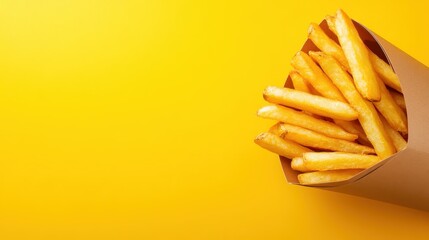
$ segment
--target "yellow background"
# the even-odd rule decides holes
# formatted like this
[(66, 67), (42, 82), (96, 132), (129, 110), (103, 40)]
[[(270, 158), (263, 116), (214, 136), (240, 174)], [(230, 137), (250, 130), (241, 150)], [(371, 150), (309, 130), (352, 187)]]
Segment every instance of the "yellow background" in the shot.
[(366, 199), (286, 184), (277, 156), (261, 149), (253, 143), (253, 138), (273, 123), (255, 116), (256, 110), (265, 104), (260, 94), (266, 85), (282, 85), (290, 69), (289, 60), (305, 41), (308, 23), (321, 21), (323, 17), (341, 7), (354, 18), (425, 64), (429, 65), (427, 1), (376, 1), (372, 0), (346, 1), (177, 1), (145, 0), (141, 1), (101, 0), (21, 1), (0, 1), (0, 239), (302, 239), (418, 239), (429, 235), (429, 213)]

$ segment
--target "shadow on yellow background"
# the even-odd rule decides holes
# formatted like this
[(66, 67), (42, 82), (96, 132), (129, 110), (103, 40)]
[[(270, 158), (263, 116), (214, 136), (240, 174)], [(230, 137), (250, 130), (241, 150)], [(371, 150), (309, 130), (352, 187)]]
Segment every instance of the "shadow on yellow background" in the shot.
[(278, 158), (253, 144), (253, 138), (272, 123), (255, 116), (256, 109), (264, 105), (261, 94), (266, 85), (282, 85), (290, 69), (289, 60), (306, 39), (306, 30), (310, 21), (318, 22), (326, 15), (341, 7), (353, 17), (425, 64), (429, 65), (426, 2), (357, 1), (345, 3), (341, 1), (285, 1), (251, 2), (209, 1), (53, 1), (4, 1), (0, 3), (0, 99), (1, 105), (0, 144), (0, 239), (304, 239), (418, 239), (427, 236), (429, 213), (347, 195), (289, 185), (285, 181)]

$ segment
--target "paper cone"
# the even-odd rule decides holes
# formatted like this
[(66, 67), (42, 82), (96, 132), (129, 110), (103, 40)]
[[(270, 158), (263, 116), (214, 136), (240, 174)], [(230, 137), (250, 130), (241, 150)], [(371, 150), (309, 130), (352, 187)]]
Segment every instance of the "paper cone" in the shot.
[[(312, 185), (313, 187), (365, 197), (429, 211), (429, 187), (425, 186), (429, 181), (429, 126), (427, 122), (429, 118), (429, 68), (394, 46), (390, 43), (358, 23), (354, 22), (357, 29), (362, 39), (372, 51), (390, 63), (400, 80), (402, 87), (407, 109), (408, 121), (408, 143), (407, 148), (401, 151), (346, 181), (328, 184)], [(291, 169), (290, 160), (280, 156), (283, 169), (289, 183), (299, 184), (297, 178), (298, 172)], [(302, 49), (305, 52), (318, 49), (311, 41), (307, 40)], [(324, 20), (319, 26), (331, 35)], [(291, 81), (287, 80), (285, 86), (289, 86)]]

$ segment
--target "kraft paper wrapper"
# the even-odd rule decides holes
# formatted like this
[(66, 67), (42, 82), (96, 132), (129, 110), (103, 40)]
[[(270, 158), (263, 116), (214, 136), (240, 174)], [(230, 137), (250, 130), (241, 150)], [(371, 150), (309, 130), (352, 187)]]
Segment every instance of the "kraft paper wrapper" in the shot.
[[(310, 185), (312, 187), (355, 195), (429, 211), (429, 185), (429, 164), (429, 68), (394, 46), (390, 43), (358, 23), (354, 22), (362, 39), (370, 49), (383, 59), (389, 62), (400, 79), (407, 109), (409, 134), (407, 147), (401, 151), (346, 181), (327, 184)], [(284, 173), (289, 183), (299, 184), (297, 178), (298, 172), (291, 169), (289, 159), (280, 157)], [(318, 50), (311, 41), (307, 40), (302, 49), (302, 51)], [(324, 20), (320, 25), (328, 35), (334, 36), (328, 29), (327, 25)], [(289, 78), (284, 86), (291, 86)]]

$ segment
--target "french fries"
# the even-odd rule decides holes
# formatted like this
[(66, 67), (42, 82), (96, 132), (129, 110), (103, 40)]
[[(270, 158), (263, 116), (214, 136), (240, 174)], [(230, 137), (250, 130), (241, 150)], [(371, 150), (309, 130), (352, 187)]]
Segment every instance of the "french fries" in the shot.
[(406, 141), (400, 133), (392, 128), (383, 116), (380, 116), (381, 121), (384, 126), (387, 133), (392, 140), (392, 142), (395, 148), (398, 152), (406, 148), (407, 143)]
[(310, 94), (305, 92), (299, 91), (293, 89), (276, 87), (274, 86), (269, 86), (264, 90), (263, 94), (263, 98), (269, 102), (274, 103), (307, 111), (321, 116), (328, 117), (335, 119), (344, 120), (353, 120), (357, 119), (358, 115), (356, 111), (346, 103), (315, 95)]
[(276, 133), (283, 138), (293, 141), (307, 147), (323, 150), (327, 150), (352, 153), (370, 154), (374, 154), (375, 152), (373, 148), (348, 141), (334, 138), (328, 137), (322, 134), (300, 127), (288, 124), (283, 123), (279, 123), (275, 125), (269, 130)]
[(310, 52), (310, 54), (320, 65), (340, 90), (354, 109), (359, 113), (359, 120), (369, 140), (372, 144), (377, 154), (382, 158), (386, 158), (395, 153), (395, 149), (381, 122), (375, 109), (371, 102), (364, 99), (357, 90), (349, 74), (343, 70), (337, 61), (333, 57), (320, 52)]
[(358, 33), (351, 20), (344, 11), (340, 10), (337, 11), (335, 19), (335, 27), (338, 39), (343, 50), (350, 67), (356, 87), (362, 96), (366, 99), (372, 101), (378, 101), (381, 99), (381, 95), (376, 74), (373, 69), (373, 67), (369, 57), (368, 49), (360, 38)]
[(292, 70), (289, 75), (291, 78), (294, 88), (295, 89), (299, 91), (315, 94), (315, 90), (314, 89), (309, 82), (305, 79), (295, 70)]
[(350, 133), (330, 122), (316, 118), (290, 108), (285, 107), (278, 105), (272, 105), (266, 106), (258, 110), (257, 115), (263, 118), (267, 118), (294, 125), (309, 129), (318, 132), (327, 136), (345, 140), (353, 141), (358, 137), (357, 135)]
[[(335, 34), (336, 35), (338, 35), (336, 30), (335, 23), (335, 17), (330, 15), (327, 15), (325, 18), (326, 21), (328, 26), (329, 30)], [(319, 49), (322, 50), (323, 52), (323, 49)], [(338, 58), (337, 60), (339, 61)]]
[(347, 180), (351, 178), (363, 170), (359, 169), (348, 169), (346, 170), (339, 170), (319, 171), (303, 173), (298, 175), (298, 179), (301, 184), (306, 185), (320, 184), (327, 183), (338, 182)]
[(338, 89), (334, 86), (332, 82), (314, 62), (305, 52), (299, 51), (292, 59), (291, 64), (305, 79), (309, 81), (312, 86), (324, 97), (340, 101), (345, 102), (345, 100)]
[[(290, 160), (291, 168), (297, 172), (298, 183), (306, 185), (323, 184), (348, 180), (360, 172), (388, 158), (394, 154), (406, 148), (408, 129), (405, 102), (398, 76), (394, 72), (392, 67), (373, 52), (364, 44), (352, 20), (340, 9), (336, 14), (325, 18), (329, 28), (334, 34), (327, 33), (318, 25), (311, 22), (308, 32), (308, 37), (320, 51), (300, 51), (293, 56), (291, 63), (293, 68), (289, 75), (294, 88), (268, 86), (263, 93), (263, 98), (272, 105), (264, 106), (258, 110), (257, 115), (265, 118), (277, 121), (268, 131), (259, 135), (255, 140), (258, 145)], [(329, 36), (336, 36), (339, 43)]]
[(291, 168), (297, 171), (304, 172), (310, 172), (310, 170), (306, 168), (304, 164), (304, 160), (303, 157), (296, 157), (291, 160)]
[(350, 68), (346, 58), (343, 51), (340, 46), (335, 41), (328, 37), (324, 31), (322, 30), (320, 26), (314, 23), (311, 23), (308, 32), (308, 37), (319, 49), (327, 54), (332, 56), (338, 60), (341, 64), (344, 69), (350, 72)]
[(363, 145), (372, 146), (371, 142), (370, 142), (365, 133), (362, 127), (359, 122), (355, 121), (354, 121), (334, 120), (335, 124), (339, 126), (348, 132), (353, 133), (351, 134), (356, 134), (358, 137), (357, 141)]
[(406, 110), (406, 106), (404, 96), (402, 94), (395, 91), (390, 91), (390, 93), (393, 99), (399, 107), (401, 107), (404, 111)]
[(303, 154), (303, 160), (305, 168), (311, 171), (341, 170), (344, 169), (366, 169), (379, 162), (380, 160), (379, 156), (349, 153), (339, 152), (308, 152)]
[(311, 152), (311, 150), (291, 141), (283, 139), (280, 137), (274, 134), (269, 132), (264, 132), (266, 133), (262, 133), (256, 137), (255, 142), (255, 143), (264, 148), (272, 152), (284, 157), (291, 158), (302, 156), (303, 153), (307, 152)]
[[(403, 92), (402, 91), (398, 76), (394, 72), (391, 66), (384, 61), (368, 48), (369, 58), (375, 71), (378, 75), (383, 80), (385, 84), (399, 92)], [(312, 41), (317, 45), (317, 47), (321, 50), (330, 55), (336, 58), (342, 65), (346, 66), (347, 70), (349, 70), (348, 63), (344, 64), (345, 56), (338, 53), (334, 54), (326, 50), (326, 46), (318, 46), (316, 42)], [(330, 30), (337, 35), (335, 24), (335, 17), (332, 16), (328, 16), (324, 19), (326, 20)], [(325, 42), (325, 45), (329, 44), (339, 46), (335, 43), (330, 42)], [(330, 50), (336, 48), (336, 46), (330, 46)]]
[(403, 92), (401, 87), (398, 76), (395, 74), (391, 66), (389, 65), (383, 60), (370, 50), (368, 48), (369, 52), (369, 56), (370, 60), (374, 67), (374, 69), (383, 81), (385, 84), (399, 92)]
[(378, 102), (374, 102), (374, 104), (377, 109), (385, 118), (388, 123), (397, 131), (399, 131), (404, 134), (408, 134), (407, 123), (407, 118), (404, 111), (398, 106), (390, 94), (386, 87), (382, 81), (378, 80), (381, 92), (382, 99)]

